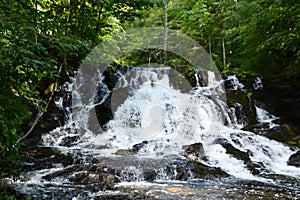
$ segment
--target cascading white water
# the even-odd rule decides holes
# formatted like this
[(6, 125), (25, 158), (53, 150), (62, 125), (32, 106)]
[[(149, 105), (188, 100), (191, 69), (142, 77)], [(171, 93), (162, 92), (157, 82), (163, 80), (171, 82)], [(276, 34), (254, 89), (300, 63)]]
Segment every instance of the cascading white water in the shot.
[(240, 84), (239, 80), (236, 75), (229, 75), (227, 78), (228, 82), (229, 80), (232, 86), (232, 88), (231, 88), (232, 90), (243, 89), (245, 87), (241, 82)]
[(261, 108), (257, 106), (255, 106), (257, 115), (257, 118), (258, 122), (262, 124), (266, 124), (267, 125), (267, 129), (271, 129), (277, 126), (279, 126), (272, 121), (279, 119), (279, 117), (277, 117), (271, 114), (267, 111), (262, 108)]
[[(129, 70), (126, 75), (119, 74), (120, 77), (111, 95), (112, 107), (114, 118), (108, 122), (106, 131), (89, 131), (88, 122), (90, 114), (95, 106), (94, 97), (90, 100), (88, 105), (82, 105), (79, 92), (72, 96), (76, 98), (76, 104), (71, 106), (78, 109), (77, 116), (70, 112), (65, 126), (58, 128), (42, 136), (44, 145), (58, 148), (63, 151), (70, 152), (79, 151), (83, 154), (90, 155), (94, 157), (118, 157), (115, 153), (120, 149), (130, 149), (134, 145), (147, 141), (135, 156), (141, 158), (161, 158), (179, 154), (183, 151), (182, 146), (202, 142), (207, 160), (201, 162), (208, 165), (221, 168), (228, 173), (238, 178), (251, 179), (258, 179), (247, 168), (244, 162), (227, 153), (223, 146), (214, 142), (218, 139), (224, 139), (234, 147), (249, 154), (252, 162), (259, 163), (269, 172), (299, 177), (300, 169), (287, 164), (288, 157), (295, 152), (287, 146), (254, 133), (240, 130), (240, 126), (231, 118), (232, 113), (227, 106), (224, 92), (223, 81), (219, 81), (214, 78), (214, 73), (208, 71), (207, 86), (201, 88), (199, 83), (188, 92), (182, 92), (173, 85), (168, 74), (171, 69), (166, 67), (158, 69), (139, 69)], [(121, 104), (113, 104), (121, 96), (117, 93), (119, 88), (127, 88), (129, 96)], [(103, 76), (100, 81), (102, 85), (102, 98), (97, 105), (101, 104), (111, 93), (103, 82)], [(63, 139), (77, 137), (72, 145), (64, 146)], [(258, 119), (265, 119), (258, 108)], [(128, 170), (135, 170), (129, 166)]]

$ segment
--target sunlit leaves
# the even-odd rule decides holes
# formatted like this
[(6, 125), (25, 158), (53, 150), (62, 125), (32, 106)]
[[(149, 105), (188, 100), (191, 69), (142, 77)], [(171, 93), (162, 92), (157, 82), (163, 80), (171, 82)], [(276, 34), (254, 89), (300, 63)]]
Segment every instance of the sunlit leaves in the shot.
[(0, 176), (3, 168), (7, 163), (12, 162), (17, 154), (18, 148), (14, 146), (21, 123), (26, 123), (28, 111), (28, 106), (43, 111), (51, 92), (49, 89), (53, 86), (55, 81), (62, 83), (68, 80), (68, 76), (78, 69), (82, 61), (93, 47), (105, 39), (118, 32), (123, 31), (122, 23), (137, 16), (141, 16), (149, 6), (153, 5), (153, 1), (149, 0), (130, 1), (110, 0), (106, 1), (90, 0), (58, 0), (54, 1), (46, 0), (0, 0), (0, 78), (1, 84), (0, 103), (0, 133)]
[[(295, 37), (294, 33), (295, 27), (299, 27), (299, 13), (300, 9), (299, 5), (291, 2), (287, 2), (282, 0), (274, 2), (263, 0), (257, 0), (255, 1), (239, 1), (238, 6), (238, 15), (240, 19), (238, 30), (238, 34), (233, 45), (239, 49), (239, 53), (234, 56), (243, 57), (240, 61), (240, 66), (247, 71), (251, 71), (257, 74), (268, 75), (275, 75), (288, 73), (291, 74), (295, 74), (299, 73), (299, 57), (296, 55), (299, 50), (299, 38)], [(243, 44), (244, 47), (239, 46), (236, 44)]]
[[(285, 74), (293, 75), (300, 74), (300, 47), (299, 49), (300, 35), (300, 4), (294, 0), (289, 1), (281, 0), (276, 1), (262, 0), (224, 0), (220, 1), (212, 0), (189, 0), (185, 1), (179, 0), (169, 0), (168, 13), (168, 26), (172, 29), (178, 29), (199, 42), (207, 51), (211, 51), (214, 60), (218, 66), (222, 66), (221, 62), (222, 54), (221, 38), (224, 37), (226, 50), (227, 66), (232, 68), (231, 72), (245, 73), (257, 75), (264, 75), (268, 76), (272, 75)], [(164, 9), (163, 2), (151, 10), (148, 18), (140, 21), (140, 25), (153, 26), (163, 26)], [(227, 68), (226, 71), (231, 71)]]

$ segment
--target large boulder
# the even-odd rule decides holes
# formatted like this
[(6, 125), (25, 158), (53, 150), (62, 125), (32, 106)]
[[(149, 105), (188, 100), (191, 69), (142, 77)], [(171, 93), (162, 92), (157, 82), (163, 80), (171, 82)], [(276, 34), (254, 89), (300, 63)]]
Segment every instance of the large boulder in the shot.
[(300, 167), (300, 149), (299, 151), (291, 155), (287, 163), (289, 165), (293, 166)]
[[(116, 65), (118, 66), (111, 66), (106, 69), (103, 73), (104, 78), (101, 85), (100, 83), (97, 87), (97, 91), (96, 102), (94, 103), (101, 103), (95, 107), (96, 113), (97, 118), (99, 123), (103, 129), (107, 129), (105, 125), (112, 119), (113, 119), (113, 107), (116, 107), (124, 102), (128, 95), (128, 91), (124, 90), (124, 92), (121, 87), (117, 92), (115, 87), (119, 80), (122, 74), (125, 74), (131, 67), (126, 66), (122, 66)], [(114, 97), (114, 99), (112, 102), (112, 95), (118, 95), (118, 97)]]
[(252, 173), (253, 174), (259, 174), (263, 168), (263, 164), (261, 163), (256, 163), (252, 162), (250, 158), (250, 153), (252, 152), (248, 152), (242, 151), (234, 147), (230, 142), (223, 138), (219, 138), (214, 141), (215, 144), (219, 144), (224, 148), (226, 149), (226, 152), (237, 159), (241, 160)]
[(199, 179), (207, 178), (205, 179), (214, 178), (222, 178), (227, 177), (230, 175), (228, 174), (220, 168), (218, 167), (210, 167), (202, 163), (193, 161), (189, 161), (188, 164), (188, 168), (189, 166), (190, 170), (193, 174), (194, 178), (201, 178)]
[(184, 152), (183, 151), (182, 155), (192, 160), (201, 160), (205, 159), (205, 154), (204, 149), (202, 143), (194, 143), (194, 144), (183, 146)]
[(201, 179), (206, 178), (206, 179), (215, 178), (228, 177), (229, 175), (220, 168), (218, 167), (211, 167), (204, 164), (198, 161), (187, 159), (189, 160), (178, 160), (171, 163), (167, 166), (165, 168), (165, 173), (167, 177), (173, 180), (188, 180), (192, 178), (197, 178)]
[(262, 133), (268, 137), (279, 141), (300, 147), (300, 88), (299, 79), (290, 77), (277, 77), (273, 78), (263, 78), (263, 88), (254, 92), (252, 97), (256, 100), (256, 104), (261, 105), (268, 111), (279, 118), (276, 122), (280, 126), (273, 129), (269, 131), (268, 130)]
[(278, 122), (281, 123), (285, 123), (292, 124), (296, 126), (300, 127), (300, 88), (299, 79), (288, 77), (279, 77), (275, 78), (265, 78), (263, 81), (263, 89), (253, 92), (253, 96), (257, 101), (262, 103), (267, 109), (269, 111), (280, 118)]
[(148, 144), (148, 141), (143, 141), (143, 142), (133, 145), (132, 148), (128, 149), (118, 149), (115, 153), (116, 155), (123, 156), (135, 155), (136, 154), (143, 148)]
[(71, 154), (66, 154), (56, 149), (49, 147), (44, 147), (34, 146), (32, 147), (28, 147), (25, 149), (21, 149), (21, 153), (25, 154), (22, 159), (21, 166), (21, 171), (29, 171), (36, 170), (47, 169), (61, 165), (65, 167), (74, 163), (74, 160)]
[(249, 130), (253, 125), (257, 123), (256, 112), (256, 111), (253, 100), (249, 94), (251, 94), (246, 92), (239, 89), (235, 90), (226, 90), (227, 103), (229, 107), (230, 107), (234, 108), (236, 117), (239, 124), (243, 124), (245, 125), (244, 129)]

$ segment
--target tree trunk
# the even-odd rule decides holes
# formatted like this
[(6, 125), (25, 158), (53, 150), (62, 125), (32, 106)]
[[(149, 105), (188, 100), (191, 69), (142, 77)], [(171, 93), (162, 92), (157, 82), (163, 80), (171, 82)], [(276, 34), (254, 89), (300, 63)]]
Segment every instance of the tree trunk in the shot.
[(212, 57), (212, 46), (211, 39), (211, 35), (209, 35), (209, 48), (210, 62), (210, 67), (212, 67), (213, 58)]
[(79, 18), (81, 19), (78, 19), (78, 27), (81, 32), (84, 30), (85, 16), (85, 10), (86, 4), (86, 0), (83, 0), (83, 1), (80, 8), (80, 13)]
[(38, 0), (35, 0), (35, 17), (34, 15), (35, 19), (35, 25), (34, 23), (35, 29), (39, 29), (37, 27), (38, 22), (37, 24), (38, 19), (37, 21), (38, 11)]
[(165, 0), (165, 7), (164, 22), (164, 45), (163, 50), (164, 48), (164, 54), (163, 58), (164, 64), (166, 63), (168, 58), (167, 57), (167, 51), (168, 35), (168, 23), (167, 25), (168, 21), (168, 0)]
[(100, 23), (102, 12), (102, 5), (101, 3), (98, 13), (97, 22), (95, 30), (97, 33), (99, 30)]
[(223, 59), (223, 69), (225, 69), (227, 65), (226, 60), (226, 55), (225, 42), (224, 29), (223, 27), (221, 38), (222, 47)]

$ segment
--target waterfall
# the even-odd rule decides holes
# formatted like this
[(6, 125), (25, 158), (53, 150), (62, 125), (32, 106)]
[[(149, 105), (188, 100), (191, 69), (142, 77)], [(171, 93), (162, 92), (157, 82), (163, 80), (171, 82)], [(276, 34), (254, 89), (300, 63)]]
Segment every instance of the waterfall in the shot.
[[(299, 149), (242, 129), (242, 125), (238, 123), (234, 108), (229, 108), (226, 101), (225, 81), (213, 72), (195, 71), (194, 77), (186, 78), (170, 67), (151, 68), (121, 67), (113, 75), (97, 72), (88, 80), (98, 87), (88, 92), (83, 79), (72, 79), (63, 86), (69, 100), (72, 95), (72, 103), (57, 95), (54, 102), (58, 108), (64, 110), (66, 115), (64, 125), (42, 135), (42, 144), (32, 152), (37, 157), (27, 164), (24, 173), (16, 180), (8, 179), (15, 190), (37, 199), (141, 199), (156, 196), (163, 199), (212, 199), (239, 197), (270, 197), (276, 195), (281, 199), (286, 197), (291, 199), (299, 196), (299, 182), (300, 168), (288, 165), (288, 161)], [(262, 127), (272, 128), (277, 118), (263, 109), (256, 106), (257, 121)], [(231, 76), (226, 80), (231, 82), (231, 90), (235, 91), (246, 89), (235, 76)], [(87, 99), (85, 94), (90, 93)]]
[[(160, 159), (167, 158), (175, 155), (179, 156), (183, 150), (183, 146), (202, 142), (206, 159), (201, 161), (210, 166), (222, 168), (225, 172), (238, 178), (257, 180), (259, 178), (250, 171), (245, 162), (231, 155), (222, 144), (225, 143), (242, 152), (248, 154), (251, 162), (259, 166), (269, 173), (287, 174), (291, 176), (299, 176), (299, 168), (287, 165), (287, 159), (296, 151), (283, 144), (248, 131), (241, 130), (239, 124), (229, 116), (233, 114), (227, 106), (223, 80), (218, 80), (213, 72), (209, 72), (200, 80), (206, 80), (206, 83), (200, 83), (199, 73), (196, 77), (197, 83), (192, 87), (186, 79), (180, 85), (185, 85), (185, 91), (176, 86), (178, 74), (173, 68), (165, 67), (163, 68), (128, 68), (127, 72), (117, 72), (117, 80), (113, 89), (109, 89), (104, 76), (99, 73), (96, 77), (97, 91), (93, 92), (98, 95), (92, 97), (86, 105), (83, 104), (79, 93), (73, 87), (73, 104), (70, 109), (78, 113), (69, 112), (65, 125), (43, 135), (43, 145), (50, 146), (72, 154), (79, 151), (81, 155), (103, 158), (120, 157), (119, 153), (123, 150), (123, 154), (126, 154), (126, 150), (131, 149), (136, 145), (141, 145), (134, 155), (139, 158)], [(103, 106), (108, 98), (110, 101), (113, 118), (106, 123), (103, 129), (91, 130), (89, 123), (91, 113), (96, 106)], [(234, 83), (235, 89), (244, 87), (234, 75), (229, 78)], [(258, 118), (260, 122), (265, 121), (266, 113), (257, 107)], [(137, 168), (129, 166), (128, 170), (132, 171)], [(66, 139), (71, 141), (66, 145)], [(140, 169), (136, 169), (138, 174)]]

